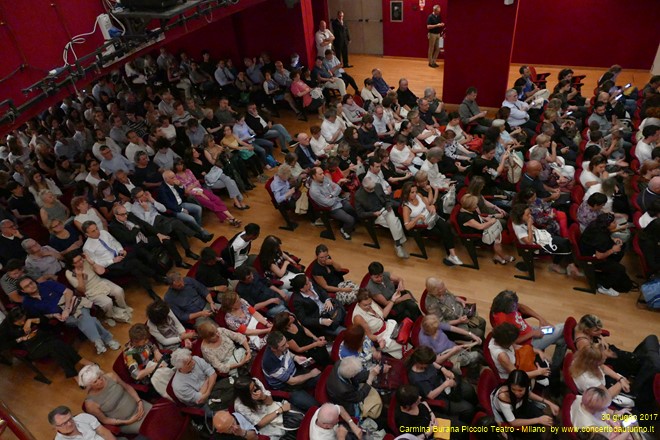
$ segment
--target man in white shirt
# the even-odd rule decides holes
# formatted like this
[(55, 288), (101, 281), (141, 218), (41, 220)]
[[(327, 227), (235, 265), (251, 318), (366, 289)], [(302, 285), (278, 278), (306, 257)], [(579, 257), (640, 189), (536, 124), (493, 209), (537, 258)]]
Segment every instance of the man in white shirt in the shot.
[(325, 118), (321, 126), (321, 133), (322, 135), (328, 143), (338, 143), (343, 138), (343, 134), (346, 126), (342, 119), (338, 118), (336, 109), (332, 108), (328, 108), (324, 114)]
[(393, 141), (393, 137), (396, 131), (394, 128), (394, 123), (389, 115), (384, 112), (384, 107), (379, 104), (375, 106), (373, 125), (380, 139), (385, 142), (392, 143)]
[(381, 169), (381, 162), (376, 159), (376, 158), (372, 157), (368, 159), (369, 168), (365, 176), (370, 178), (375, 184), (380, 184), (382, 188), (385, 195), (391, 196), (392, 192), (392, 188), (391, 186), (384, 176)]
[(100, 129), (95, 129), (95, 138), (96, 142), (92, 145), (92, 154), (96, 157), (100, 163), (104, 158), (101, 154), (100, 150), (102, 146), (108, 146), (113, 154), (117, 154), (121, 155), (121, 148), (111, 137), (106, 137), (104, 132)]
[(233, 268), (237, 268), (250, 261), (248, 260), (252, 242), (258, 238), (260, 233), (260, 226), (254, 223), (250, 223), (245, 226), (244, 232), (238, 234), (230, 240), (229, 244), (222, 253), (222, 256), (226, 264), (233, 264)]
[(85, 221), (82, 226), (83, 232), (87, 238), (83, 247), (83, 251), (96, 268), (100, 271), (99, 275), (103, 275), (108, 278), (116, 278), (130, 276), (134, 277), (141, 287), (145, 289), (152, 299), (161, 299), (154, 291), (148, 279), (150, 277), (167, 285), (168, 279), (141, 261), (133, 253), (129, 254), (117, 240), (107, 231), (99, 229), (94, 221)]
[(528, 104), (518, 99), (518, 92), (514, 89), (510, 89), (506, 91), (505, 99), (502, 103), (502, 106), (510, 108), (511, 112), (507, 121), (512, 128), (522, 127), (528, 135), (530, 139), (537, 133), (535, 131), (537, 122), (531, 120), (528, 111), (530, 107)]
[[(362, 432), (360, 427), (352, 420), (350, 416), (342, 406), (329, 403), (325, 403), (315, 412), (310, 423), (309, 434), (310, 439), (319, 440), (334, 440), (345, 439), (348, 433), (347, 426), (358, 438), (362, 438)], [(340, 417), (344, 423), (340, 424), (339, 421)]]
[(54, 440), (116, 440), (116, 438), (107, 428), (103, 427), (95, 417), (86, 413), (80, 413), (74, 417), (68, 407), (64, 406), (59, 406), (51, 411), (48, 415), (48, 421), (57, 433)]
[(319, 24), (319, 29), (315, 35), (315, 40), (317, 51), (317, 56), (324, 57), (326, 49), (332, 49), (332, 43), (335, 38), (331, 31), (327, 29), (327, 25), (325, 21), (321, 20)]
[(152, 147), (146, 144), (142, 138), (141, 139), (133, 129), (127, 132), (127, 136), (129, 143), (126, 148), (125, 152), (125, 156), (131, 163), (135, 164), (135, 154), (140, 151), (144, 151), (150, 157), (154, 156), (155, 152)]
[(635, 148), (635, 155), (642, 166), (646, 160), (652, 160), (652, 152), (656, 145), (660, 139), (660, 127), (652, 125), (647, 125), (642, 131), (643, 139), (638, 142)]

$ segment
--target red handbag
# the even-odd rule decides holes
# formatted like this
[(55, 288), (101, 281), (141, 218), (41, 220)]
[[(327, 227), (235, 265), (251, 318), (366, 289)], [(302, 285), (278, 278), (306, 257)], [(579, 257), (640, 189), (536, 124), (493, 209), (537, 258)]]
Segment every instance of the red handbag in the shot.
[(402, 321), (398, 323), (393, 332), (391, 338), (401, 345), (406, 345), (410, 339), (411, 334), (414, 322), (409, 318), (405, 317)]

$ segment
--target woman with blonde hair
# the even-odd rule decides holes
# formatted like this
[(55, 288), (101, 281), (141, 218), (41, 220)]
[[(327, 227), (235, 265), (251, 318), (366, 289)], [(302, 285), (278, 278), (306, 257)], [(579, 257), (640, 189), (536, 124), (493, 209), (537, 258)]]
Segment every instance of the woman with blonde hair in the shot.
[(218, 373), (233, 376), (238, 376), (238, 369), (246, 365), (251, 360), (251, 352), (248, 340), (245, 335), (230, 330), (226, 328), (218, 327), (214, 322), (208, 321), (204, 321), (197, 326), (197, 332), (201, 340), (201, 351), (204, 359), (212, 365)]
[(481, 235), (483, 244), (492, 244), (495, 255), (492, 261), (496, 264), (505, 265), (514, 261), (515, 257), (504, 254), (502, 246), (502, 226), (498, 218), (492, 215), (483, 218), (478, 210), (478, 204), (479, 200), (477, 196), (470, 194), (465, 194), (460, 201), (461, 208), (457, 216), (458, 223), (462, 233)]
[[(475, 346), (480, 346), (482, 339), (470, 332), (445, 323), (441, 323), (439, 319), (436, 315), (431, 314), (425, 316), (422, 320), (421, 331), (419, 335), (419, 344), (426, 346), (431, 347), (437, 355), (436, 362), (441, 364), (449, 360), (454, 366), (453, 371), (460, 375), (460, 368), (473, 364), (478, 364), (482, 357), (479, 352), (469, 350)], [(467, 340), (471, 338), (472, 342), (455, 344), (447, 335), (446, 332), (450, 332), (464, 336)]]
[[(592, 344), (583, 347), (576, 352), (572, 363), (569, 369), (571, 376), (579, 392), (582, 393), (587, 389), (591, 387), (600, 387), (607, 390), (610, 396), (613, 398), (622, 392), (630, 393), (630, 383), (624, 376), (617, 373), (604, 364), (605, 356), (600, 345)], [(606, 385), (606, 376), (612, 378), (615, 383), (608, 388)]]

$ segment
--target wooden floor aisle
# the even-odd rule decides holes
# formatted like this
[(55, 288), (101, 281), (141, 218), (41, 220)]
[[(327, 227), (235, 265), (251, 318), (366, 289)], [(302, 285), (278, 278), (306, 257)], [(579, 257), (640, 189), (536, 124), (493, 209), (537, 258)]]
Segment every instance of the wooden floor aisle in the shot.
[[(349, 279), (359, 283), (369, 263), (376, 260), (382, 262), (387, 270), (404, 278), (406, 287), (418, 297), (423, 290), (426, 277), (433, 276), (444, 279), (450, 291), (475, 301), (481, 316), (487, 316), (492, 298), (502, 289), (511, 289), (518, 292), (521, 302), (531, 306), (552, 323), (561, 323), (569, 316), (579, 317), (586, 313), (597, 313), (611, 332), (610, 342), (629, 350), (650, 333), (660, 333), (660, 314), (638, 309), (635, 305), (637, 293), (622, 294), (618, 299), (573, 291), (573, 286), (585, 286), (584, 282), (548, 272), (548, 261), (537, 262), (537, 282), (530, 282), (513, 278), (517, 272), (513, 265), (497, 266), (491, 262), (491, 253), (487, 250), (480, 252), (481, 271), (444, 266), (441, 261), (445, 253), (437, 243), (427, 243), (430, 259), (424, 260), (412, 257), (406, 260), (396, 258), (390, 237), (380, 232), (382, 248), (378, 250), (363, 247), (369, 236), (362, 227), (358, 227), (351, 241), (345, 241), (337, 234), (336, 242), (319, 238), (320, 228), (313, 226), (305, 219), (299, 218), (300, 226), (294, 233), (277, 229), (283, 224), (281, 216), (272, 206), (262, 184), (245, 199), (252, 209), (245, 211), (233, 210), (234, 215), (245, 223), (252, 221), (261, 225), (262, 235), (252, 250), (256, 253), (263, 238), (272, 233), (283, 240), (283, 249), (300, 257), (306, 266), (313, 260), (315, 246), (321, 242), (327, 245), (334, 260), (350, 269)], [(54, 433), (45, 416), (55, 406), (64, 404), (79, 412), (85, 394), (70, 380), (66, 380), (62, 372), (50, 365), (43, 367), (53, 382), (50, 386), (32, 380), (31, 371), (20, 365), (10, 368), (0, 364), (0, 399), (4, 400), (39, 440), (52, 439)], [(348, 70), (360, 86), (373, 67), (379, 67), (388, 83), (395, 86), (400, 77), (408, 77), (412, 89), (419, 97), (426, 86), (435, 87), (440, 97), (442, 90), (442, 62), (439, 69), (428, 68), (426, 60), (352, 56), (355, 67)], [(150, 300), (145, 293), (130, 286), (126, 296), (128, 303), (135, 309), (134, 322), (145, 322), (145, 309)], [(118, 353), (111, 351), (98, 357), (89, 342), (76, 344), (84, 356), (99, 363), (108, 372)], [(204, 225), (217, 236), (231, 237), (238, 229), (217, 222), (215, 216), (204, 214)], [(313, 115), (308, 123), (296, 121), (290, 111), (284, 111), (280, 121), (293, 133), (308, 129), (311, 124), (320, 123)], [(632, 82), (640, 88), (648, 81), (648, 73), (623, 70), (619, 83)], [(603, 69), (577, 69), (575, 74), (587, 74), (585, 91), (592, 91)], [(121, 343), (127, 342), (128, 324), (119, 324), (110, 330)], [(633, 279), (638, 274), (638, 261), (628, 255), (625, 261)], [(549, 79), (549, 87), (555, 86), (558, 68), (537, 67), (537, 71), (549, 71), (553, 74)], [(465, 261), (469, 260), (466, 251), (458, 244), (458, 255)], [(512, 66), (510, 85), (518, 77), (517, 66)], [(415, 243), (411, 240), (405, 245), (409, 251), (416, 251)], [(195, 239), (192, 249), (198, 253), (202, 245)], [(159, 286), (156, 290), (162, 296), (166, 288)], [(515, 256), (515, 249), (509, 247), (506, 252)]]

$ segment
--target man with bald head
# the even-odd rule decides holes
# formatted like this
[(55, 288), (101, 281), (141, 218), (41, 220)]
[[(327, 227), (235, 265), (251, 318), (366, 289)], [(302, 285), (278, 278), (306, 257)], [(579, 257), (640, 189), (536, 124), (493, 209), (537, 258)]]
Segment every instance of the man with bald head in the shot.
[(656, 176), (652, 178), (652, 179), (646, 189), (637, 196), (637, 202), (642, 210), (644, 212), (648, 211), (649, 207), (652, 205), (654, 201), (660, 199), (660, 176)]
[(212, 438), (213, 440), (238, 439), (257, 440), (258, 438), (257, 432), (255, 426), (250, 423), (244, 416), (236, 412), (232, 414), (227, 411), (217, 411), (213, 417), (213, 425), (217, 432)]
[[(312, 418), (309, 429), (309, 438), (315, 440), (343, 440), (347, 437), (349, 430), (360, 440), (362, 437), (362, 431), (358, 425), (352, 420), (350, 416), (342, 406), (329, 403), (325, 403), (315, 412)], [(340, 417), (342, 422), (340, 424)]]
[(313, 151), (310, 145), (311, 138), (306, 132), (302, 132), (297, 135), (296, 140), (298, 143), (295, 152), (298, 158), (298, 162), (302, 168), (306, 170), (310, 169), (315, 166), (319, 166), (321, 163), (320, 161)]
[(175, 217), (183, 222), (199, 234), (202, 240), (211, 236), (209, 232), (202, 228), (202, 208), (200, 205), (193, 203), (187, 201), (187, 195), (179, 180), (173, 171), (167, 170), (163, 172), (163, 184), (159, 187), (158, 199), (169, 211), (173, 212)]
[(547, 186), (540, 180), (539, 176), (542, 170), (542, 164), (538, 161), (532, 160), (527, 162), (525, 172), (520, 181), (520, 189), (523, 191), (530, 187), (535, 191), (537, 197), (551, 204), (558, 209), (567, 209), (570, 204), (570, 193), (562, 193), (559, 188), (552, 188)]
[(409, 88), (408, 80), (405, 78), (401, 78), (399, 81), (399, 86), (397, 90), (397, 99), (399, 104), (404, 107), (408, 110), (410, 110), (416, 106), (418, 98)]
[(319, 23), (319, 29), (315, 35), (315, 40), (317, 51), (317, 56), (321, 57), (325, 57), (325, 51), (329, 49), (333, 49), (332, 44), (335, 39), (333, 33), (327, 28), (327, 24), (323, 19)]

